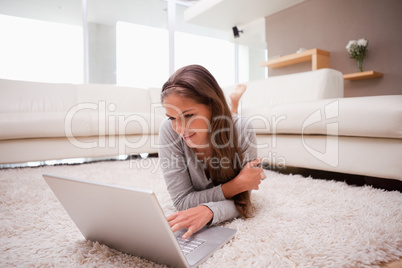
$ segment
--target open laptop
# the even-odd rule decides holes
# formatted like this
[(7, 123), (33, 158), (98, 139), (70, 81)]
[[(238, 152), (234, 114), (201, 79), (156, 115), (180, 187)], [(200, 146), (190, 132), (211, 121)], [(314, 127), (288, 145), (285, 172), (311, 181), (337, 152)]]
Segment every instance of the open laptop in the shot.
[(173, 233), (154, 193), (150, 191), (145, 191), (63, 177), (43, 174), (43, 177), (80, 231), (87, 240), (97, 241), (119, 251), (151, 260), (158, 263), (174, 267), (195, 267), (204, 261), (234, 236), (236, 230), (216, 226), (206, 227), (199, 231), (188, 239), (182, 241), (181, 236), (185, 233), (184, 229)]

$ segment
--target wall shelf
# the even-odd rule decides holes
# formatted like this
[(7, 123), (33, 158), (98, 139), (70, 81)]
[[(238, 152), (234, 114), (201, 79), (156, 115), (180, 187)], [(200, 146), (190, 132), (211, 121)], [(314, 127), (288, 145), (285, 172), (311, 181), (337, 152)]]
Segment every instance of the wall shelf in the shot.
[(370, 71), (360, 72), (348, 74), (343, 75), (344, 79), (347, 80), (358, 80), (365, 79), (382, 77), (383, 75), (383, 73), (373, 71), (373, 70)]
[(312, 61), (312, 70), (316, 70), (324, 68), (329, 68), (329, 57), (330, 53), (326, 51), (314, 48), (309, 50), (284, 56), (267, 61), (260, 64), (260, 66), (264, 67), (273, 68), (278, 68), (295, 64), (305, 62)]

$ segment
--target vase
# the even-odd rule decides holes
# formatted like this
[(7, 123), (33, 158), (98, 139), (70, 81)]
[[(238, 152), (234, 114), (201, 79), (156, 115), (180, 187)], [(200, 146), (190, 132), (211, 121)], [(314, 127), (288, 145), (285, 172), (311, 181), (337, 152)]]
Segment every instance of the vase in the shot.
[(359, 72), (363, 72), (363, 59), (357, 59), (357, 63), (359, 71)]

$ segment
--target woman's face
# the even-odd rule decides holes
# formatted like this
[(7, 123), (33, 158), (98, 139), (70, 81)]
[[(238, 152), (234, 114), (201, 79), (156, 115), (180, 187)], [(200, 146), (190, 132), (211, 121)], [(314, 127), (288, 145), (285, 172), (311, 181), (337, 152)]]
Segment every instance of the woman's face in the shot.
[(180, 135), (190, 148), (198, 148), (196, 149), (208, 148), (210, 144), (209, 134), (210, 130), (210, 125), (212, 114), (210, 109), (207, 105), (200, 104), (189, 98), (186, 98), (173, 94), (167, 97), (166, 97), (163, 104), (166, 110), (166, 114), (171, 122), (173, 129)]

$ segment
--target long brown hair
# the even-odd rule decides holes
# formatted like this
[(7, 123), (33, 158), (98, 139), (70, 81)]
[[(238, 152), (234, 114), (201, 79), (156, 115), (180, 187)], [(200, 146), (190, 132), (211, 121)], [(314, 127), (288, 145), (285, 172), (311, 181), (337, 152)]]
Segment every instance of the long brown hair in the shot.
[[(171, 95), (178, 95), (185, 98), (189, 98), (200, 104), (206, 105), (211, 109), (212, 115), (210, 125), (210, 130), (213, 135), (213, 142), (211, 134), (212, 158), (229, 160), (224, 167), (221, 164), (219, 168), (213, 167), (209, 164), (207, 168), (214, 185), (226, 183), (238, 175), (242, 167), (243, 155), (238, 145), (237, 133), (233, 123), (231, 112), (227, 103), (223, 92), (216, 80), (207, 69), (199, 65), (190, 65), (177, 70), (162, 87), (161, 102), (163, 103), (166, 98)], [(250, 196), (248, 190), (233, 197), (236, 207), (242, 216), (249, 217), (251, 206)]]

